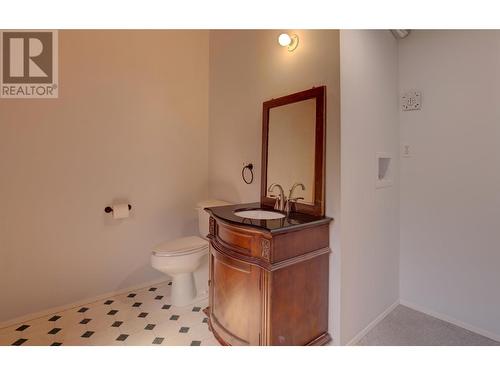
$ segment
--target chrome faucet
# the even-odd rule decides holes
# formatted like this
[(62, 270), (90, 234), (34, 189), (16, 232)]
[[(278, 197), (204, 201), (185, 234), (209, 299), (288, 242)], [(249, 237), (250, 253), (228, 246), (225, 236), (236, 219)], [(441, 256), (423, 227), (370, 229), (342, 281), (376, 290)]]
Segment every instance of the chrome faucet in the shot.
[(295, 189), (300, 186), (301, 187), (303, 191), (305, 191), (305, 187), (304, 184), (300, 183), (295, 183), (292, 187), (289, 192), (289, 195), (286, 201), (285, 210), (285, 211), (287, 215), (290, 213), (291, 209), (291, 203), (296, 202), (301, 199), (305, 199), (302, 197), (295, 197), (294, 199), (293, 194)]
[(268, 192), (272, 193), (275, 187), (276, 188), (277, 187), (279, 191), (279, 195), (275, 196), (276, 195), (271, 195), (271, 197), (276, 198), (274, 209), (280, 211), (284, 211), (285, 203), (285, 198), (284, 191), (281, 185), (277, 184), (278, 183), (274, 183), (269, 186), (268, 191)]
[(292, 203), (296, 203), (299, 199), (305, 199), (302, 197), (293, 197), (294, 192), (297, 187), (301, 187), (304, 192), (305, 188), (304, 184), (300, 183), (295, 183), (290, 190), (288, 197), (285, 196), (284, 191), (281, 185), (276, 183), (272, 183), (268, 188), (268, 192), (272, 193), (277, 187), (279, 194), (277, 195), (271, 195), (269, 196), (276, 199), (274, 209), (279, 211), (286, 212), (287, 216), (291, 210)]

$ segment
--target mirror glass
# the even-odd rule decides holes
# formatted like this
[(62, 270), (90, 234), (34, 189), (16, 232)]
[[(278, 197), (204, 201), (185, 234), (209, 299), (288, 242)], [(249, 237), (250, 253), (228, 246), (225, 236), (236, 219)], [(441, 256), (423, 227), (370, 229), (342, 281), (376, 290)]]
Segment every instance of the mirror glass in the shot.
[[(316, 99), (312, 98), (272, 108), (269, 111), (268, 140), (267, 183), (268, 187), (273, 183), (277, 183), (282, 186), (286, 195), (295, 183), (302, 183), (305, 187), (305, 191), (298, 187), (294, 190), (294, 197), (303, 197), (300, 203), (314, 206), (315, 157)], [(267, 192), (269, 198), (273, 193)]]

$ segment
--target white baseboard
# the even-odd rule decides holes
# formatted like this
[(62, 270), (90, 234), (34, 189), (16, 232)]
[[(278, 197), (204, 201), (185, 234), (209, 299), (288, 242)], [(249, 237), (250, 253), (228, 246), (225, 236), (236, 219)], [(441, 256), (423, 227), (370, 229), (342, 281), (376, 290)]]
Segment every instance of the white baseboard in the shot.
[(99, 300), (109, 298), (119, 294), (144, 288), (153, 285), (165, 282), (170, 280), (170, 278), (165, 276), (151, 281), (139, 284), (140, 285), (131, 286), (96, 296), (77, 301), (72, 303), (28, 314), (8, 320), (9, 321), (0, 322), (0, 329), (3, 328), (28, 321), (59, 312), (95, 302)]
[(400, 304), (407, 307), (425, 314), (429, 315), (433, 317), (455, 325), (470, 331), (486, 337), (496, 341), (500, 341), (500, 335), (480, 328), (464, 322), (447, 315), (439, 313), (429, 309), (405, 300), (400, 300)]
[(378, 316), (363, 329), (350, 340), (346, 345), (348, 346), (352, 346), (357, 344), (371, 329), (381, 321), (400, 304), (399, 299), (392, 304)]

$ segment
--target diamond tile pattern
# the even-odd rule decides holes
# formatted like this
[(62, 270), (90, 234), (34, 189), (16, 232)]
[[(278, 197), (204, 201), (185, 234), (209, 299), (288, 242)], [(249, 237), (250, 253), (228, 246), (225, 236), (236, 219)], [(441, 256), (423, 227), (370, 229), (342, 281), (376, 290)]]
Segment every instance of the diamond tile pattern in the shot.
[(27, 340), (28, 339), (21, 338), (17, 340), (13, 343), (11, 344), (14, 346), (19, 346), (24, 344)]
[(92, 336), (95, 332), (91, 331), (87, 331), (81, 335), (81, 337), (86, 338), (88, 338)]
[(171, 305), (171, 281), (131, 291), (79, 307), (0, 329), (0, 345), (28, 346), (33, 345), (59, 346), (90, 345), (189, 345), (193, 346), (220, 345), (208, 329), (208, 320), (202, 310), (208, 303), (207, 299), (201, 300), (190, 306), (178, 307)]
[(57, 334), (57, 333), (62, 330), (59, 328), (54, 328), (48, 332), (48, 334), (53, 335)]
[(164, 340), (164, 338), (162, 337), (157, 337), (153, 340), (152, 344), (161, 345)]
[(129, 336), (130, 335), (124, 334), (120, 334), (116, 339), (116, 341), (125, 341)]

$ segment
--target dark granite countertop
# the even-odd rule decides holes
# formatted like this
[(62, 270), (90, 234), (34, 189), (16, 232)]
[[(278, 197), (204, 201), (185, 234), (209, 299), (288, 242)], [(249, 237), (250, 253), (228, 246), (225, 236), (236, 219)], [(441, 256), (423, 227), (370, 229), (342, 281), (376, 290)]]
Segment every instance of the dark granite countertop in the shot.
[(325, 216), (314, 216), (302, 213), (292, 212), (287, 217), (276, 219), (269, 219), (265, 220), (244, 218), (235, 215), (234, 212), (240, 210), (253, 210), (258, 209), (270, 211), (275, 211), (271, 208), (263, 205), (259, 202), (254, 203), (249, 203), (205, 208), (205, 210), (209, 212), (215, 217), (229, 223), (244, 226), (248, 226), (273, 233), (278, 233), (326, 223), (330, 222), (333, 219)]

